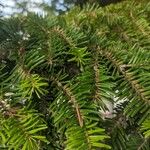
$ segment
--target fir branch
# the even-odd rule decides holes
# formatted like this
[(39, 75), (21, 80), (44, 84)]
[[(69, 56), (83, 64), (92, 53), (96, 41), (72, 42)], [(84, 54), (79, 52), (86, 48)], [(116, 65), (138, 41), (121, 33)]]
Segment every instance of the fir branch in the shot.
[(99, 56), (98, 53), (95, 53), (94, 60), (94, 64), (93, 68), (95, 75), (95, 89), (94, 100), (99, 100), (99, 79), (100, 81), (99, 73), (99, 69), (98, 56)]
[[(141, 33), (149, 39), (150, 38), (149, 34), (150, 36), (149, 30), (150, 32), (150, 29), (148, 25), (147, 28), (149, 28), (149, 29), (145, 31), (144, 28), (141, 23), (139, 23), (137, 19), (133, 16), (133, 12), (131, 10), (130, 12), (130, 16), (132, 21), (139, 30), (140, 32), (141, 30)], [(139, 19), (139, 21), (140, 21), (140, 20)], [(148, 32), (148, 33), (147, 34), (147, 32)]]
[(140, 146), (138, 146), (137, 150), (143, 150), (144, 147), (150, 147), (148, 146), (149, 142), (148, 144), (149, 139), (144, 139), (144, 143), (143, 141)]
[(68, 46), (72, 46), (70, 47), (75, 48), (75, 46), (73, 40), (72, 41), (71, 37), (68, 37), (63, 29), (58, 26), (59, 27), (53, 27), (55, 28), (51, 29), (51, 31), (53, 34), (57, 34), (68, 44), (70, 45)]
[(63, 86), (62, 83), (56, 78), (51, 76), (50, 81), (52, 81), (56, 84), (59, 89), (63, 91), (63, 92), (67, 97), (69, 101), (69, 102), (73, 104), (73, 108), (75, 108), (75, 110), (79, 124), (82, 128), (83, 126), (83, 122), (84, 124), (83, 119), (83, 117), (82, 117), (80, 109), (78, 104), (74, 95), (69, 88), (70, 87), (65, 86), (67, 85)]
[(100, 50), (102, 55), (104, 55), (112, 64), (113, 62), (113, 65), (117, 68), (118, 72), (122, 74), (124, 77), (127, 82), (128, 80), (128, 84), (129, 82), (132, 88), (142, 100), (144, 100), (149, 106), (150, 102), (149, 104), (149, 99), (147, 99), (141, 91), (144, 91), (144, 88), (140, 85), (135, 80), (133, 81), (130, 75), (131, 74), (133, 74), (124, 70), (124, 66), (123, 68), (121, 67), (125, 65), (123, 63), (121, 60), (117, 60), (110, 51), (108, 52), (107, 52), (104, 50)]

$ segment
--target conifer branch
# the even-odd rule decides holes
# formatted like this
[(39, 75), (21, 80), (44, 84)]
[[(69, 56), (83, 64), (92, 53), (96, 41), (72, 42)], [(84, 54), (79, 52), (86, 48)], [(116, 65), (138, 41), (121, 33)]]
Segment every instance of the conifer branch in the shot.
[(73, 105), (73, 109), (74, 107), (77, 116), (77, 120), (78, 120), (80, 126), (83, 127), (83, 122), (84, 124), (83, 119), (79, 106), (80, 105), (78, 105), (75, 97), (69, 88), (70, 87), (64, 86), (63, 86), (61, 82), (57, 79), (53, 77), (51, 77), (50, 80), (54, 82), (58, 87), (59, 89), (63, 91), (63, 92), (67, 97), (69, 101), (69, 103), (72, 103)]
[(127, 82), (128, 80), (128, 84), (129, 82), (132, 88), (137, 94), (139, 97), (140, 98), (145, 101), (149, 106), (150, 104), (150, 103), (149, 99), (146, 98), (142, 92), (143, 90), (144, 92), (144, 88), (140, 86), (136, 80), (133, 81), (130, 75), (128, 75), (133, 73), (127, 73), (127, 71), (123, 70), (125, 69), (121, 67), (124, 66), (123, 62), (120, 60), (116, 60), (115, 56), (113, 56), (113, 55), (110, 51), (108, 52), (105, 50), (100, 50), (102, 55), (103, 55), (110, 61), (112, 61), (110, 62), (114, 64), (113, 65), (117, 68), (118, 72), (122, 74), (124, 77)]

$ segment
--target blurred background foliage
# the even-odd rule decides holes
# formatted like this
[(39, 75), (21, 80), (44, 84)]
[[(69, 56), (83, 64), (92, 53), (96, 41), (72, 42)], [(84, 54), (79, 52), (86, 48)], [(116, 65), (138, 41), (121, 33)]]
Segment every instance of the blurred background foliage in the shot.
[[(0, 16), (9, 16), (16, 13), (25, 13), (32, 11), (39, 12), (39, 11), (43, 13), (44, 12), (49, 12), (57, 14), (62, 14), (69, 10), (69, 9), (75, 5), (79, 5), (82, 8), (84, 4), (88, 3), (87, 2), (92, 4), (93, 3), (97, 3), (102, 6), (105, 6), (112, 3), (115, 3), (123, 1), (124, 0), (7, 0), (7, 2), (4, 0), (0, 0)], [(14, 5), (11, 5), (12, 4)]]

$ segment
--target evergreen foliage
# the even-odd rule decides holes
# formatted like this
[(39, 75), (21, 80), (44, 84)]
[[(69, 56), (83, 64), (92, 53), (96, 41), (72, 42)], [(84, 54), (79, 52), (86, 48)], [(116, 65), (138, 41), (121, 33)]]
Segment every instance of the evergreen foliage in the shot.
[[(97, 150), (102, 149), (125, 150), (150, 150), (150, 47), (150, 3), (148, 0), (140, 1), (132, 1), (134, 0), (101, 8), (97, 4), (87, 5), (82, 9), (77, 6), (65, 15), (59, 16), (48, 15), (44, 17), (30, 13), (26, 16), (19, 15), (16, 17), (6, 18), (0, 19), (0, 119), (0, 148), (11, 150), (36, 150), (40, 149), (51, 150)], [(111, 103), (113, 106), (113, 113), (109, 109)]]

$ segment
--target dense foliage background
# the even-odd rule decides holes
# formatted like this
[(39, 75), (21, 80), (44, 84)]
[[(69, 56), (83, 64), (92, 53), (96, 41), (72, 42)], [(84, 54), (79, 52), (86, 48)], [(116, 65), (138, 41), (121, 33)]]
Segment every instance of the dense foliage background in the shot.
[(69, 12), (64, 15), (55, 16), (51, 11), (46, 15), (42, 16), (29, 12), (25, 15), (20, 14), (6, 18), (1, 18), (0, 23), (0, 124), (0, 148), (6, 149), (39, 150), (37, 149), (48, 150), (95, 150), (102, 149), (125, 150), (150, 150), (150, 47), (150, 4), (149, 0), (137, 1), (131, 0), (101, 8), (98, 3), (88, 4), (82, 7), (74, 7)]
[(34, 11), (39, 13), (39, 12), (41, 13), (42, 11), (47, 12), (47, 11), (53, 13), (51, 12), (58, 14), (62, 14), (69, 10), (71, 8), (76, 5), (80, 6), (81, 8), (87, 3), (94, 4), (92, 3), (96, 2), (101, 6), (105, 6), (109, 4), (119, 2), (124, 0), (6, 0), (8, 1), (2, 0), (0, 3), (0, 14), (4, 16), (9, 15), (11, 15), (17, 13), (22, 13), (24, 14), (28, 12), (34, 12)]

